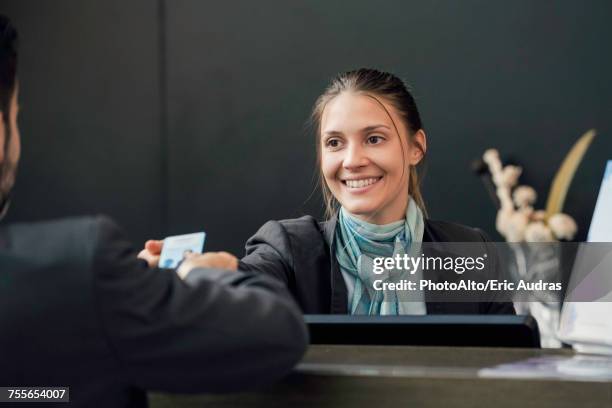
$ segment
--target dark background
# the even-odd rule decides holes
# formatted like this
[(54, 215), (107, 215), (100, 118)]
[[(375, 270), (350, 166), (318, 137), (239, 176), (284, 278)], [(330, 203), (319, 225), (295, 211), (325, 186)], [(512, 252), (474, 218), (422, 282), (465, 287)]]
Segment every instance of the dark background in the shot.
[(535, 187), (539, 194), (538, 208), (544, 207), (549, 185), (560, 163), (577, 138), (590, 127), (600, 132), (580, 167), (567, 198), (565, 210), (579, 221), (579, 240), (586, 235), (606, 159), (612, 159), (612, 52), (612, 2), (466, 1), (400, 1), (208, 2), (193, 0), (67, 1), (1, 0), (0, 11), (12, 17), (21, 34), (20, 64), (23, 154), (14, 203), (8, 220), (32, 220), (76, 214), (107, 213), (118, 219), (138, 245), (146, 238), (206, 230), (208, 250), (225, 249), (241, 255), (244, 241), (266, 220), (322, 213), (321, 197), (316, 189), (314, 139), (305, 126), (312, 104), (335, 73), (367, 65), (394, 72), (412, 84), (428, 136), (428, 165), (423, 189), (431, 217), (481, 227), (495, 237), (495, 210), (479, 180), (471, 173), (470, 162), (491, 146), (499, 149), (503, 158), (524, 166), (521, 182)]

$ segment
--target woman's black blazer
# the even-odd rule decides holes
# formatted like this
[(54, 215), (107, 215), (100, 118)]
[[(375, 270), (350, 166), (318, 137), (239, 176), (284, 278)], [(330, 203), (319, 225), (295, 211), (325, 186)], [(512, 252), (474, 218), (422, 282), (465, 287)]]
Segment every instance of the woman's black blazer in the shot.
[[(246, 242), (246, 255), (240, 262), (239, 269), (258, 272), (277, 278), (286, 284), (305, 314), (348, 314), (347, 298), (348, 294), (345, 283), (334, 254), (333, 239), (337, 218), (320, 223), (310, 215), (295, 219), (267, 222)], [(489, 242), (483, 232), (478, 229), (447, 222), (425, 220), (423, 242), (483, 242), (483, 249)], [(427, 314), (515, 314), (512, 302), (434, 302), (426, 301)]]

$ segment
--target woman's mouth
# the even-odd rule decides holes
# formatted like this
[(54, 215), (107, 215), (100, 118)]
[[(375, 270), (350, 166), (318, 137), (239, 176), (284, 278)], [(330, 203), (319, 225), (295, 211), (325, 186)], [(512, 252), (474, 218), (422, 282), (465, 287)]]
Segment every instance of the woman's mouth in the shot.
[(378, 177), (372, 177), (357, 179), (350, 179), (342, 180), (342, 183), (347, 187), (350, 192), (358, 193), (365, 192), (371, 188), (382, 179), (382, 176)]

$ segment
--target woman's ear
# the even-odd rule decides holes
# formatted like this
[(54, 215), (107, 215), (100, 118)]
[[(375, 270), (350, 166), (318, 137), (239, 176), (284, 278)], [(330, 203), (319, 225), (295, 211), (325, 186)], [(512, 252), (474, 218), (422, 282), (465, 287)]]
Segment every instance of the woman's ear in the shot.
[(419, 129), (413, 136), (412, 147), (410, 155), (410, 165), (417, 165), (423, 158), (427, 149), (427, 144), (426, 135), (423, 129)]

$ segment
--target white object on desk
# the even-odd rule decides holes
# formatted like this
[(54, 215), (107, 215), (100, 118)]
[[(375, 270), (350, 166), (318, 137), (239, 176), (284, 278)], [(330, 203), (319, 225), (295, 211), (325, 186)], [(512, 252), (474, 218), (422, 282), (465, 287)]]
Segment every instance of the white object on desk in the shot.
[[(612, 355), (612, 292), (608, 292), (591, 302), (573, 302), (570, 294), (562, 310), (559, 334), (561, 340), (572, 345), (577, 352)], [(587, 238), (587, 242), (612, 242), (612, 160), (608, 160)], [(612, 287), (612, 272), (609, 268), (612, 263), (612, 251), (595, 267), (583, 281), (576, 285), (573, 291), (575, 295), (583, 288), (587, 291), (599, 288), (605, 291)], [(574, 268), (575, 272), (581, 265), (580, 256), (585, 254), (579, 252)], [(576, 295), (573, 299), (587, 300), (584, 295)]]

